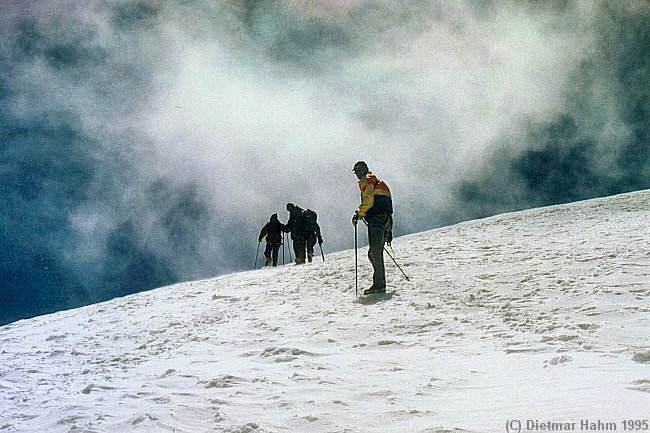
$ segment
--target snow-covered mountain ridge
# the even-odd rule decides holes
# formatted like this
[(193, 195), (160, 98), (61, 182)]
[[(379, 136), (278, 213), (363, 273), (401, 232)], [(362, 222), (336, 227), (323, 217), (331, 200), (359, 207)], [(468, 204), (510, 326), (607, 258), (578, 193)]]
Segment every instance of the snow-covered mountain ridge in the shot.
[[(507, 421), (579, 422), (584, 419), (619, 423), (631, 419), (650, 419), (650, 304), (650, 190), (623, 195), (496, 216), (396, 239), (393, 244), (397, 259), (412, 281), (407, 283), (387, 257), (387, 278), (394, 297), (359, 303), (354, 297), (354, 251), (337, 252), (308, 265), (258, 270), (170, 286), (87, 307), (18, 322), (0, 328), (0, 432), (118, 432), (125, 431), (214, 432), (382, 432), (505, 431)], [(360, 290), (370, 281), (371, 269), (364, 248), (359, 251)]]

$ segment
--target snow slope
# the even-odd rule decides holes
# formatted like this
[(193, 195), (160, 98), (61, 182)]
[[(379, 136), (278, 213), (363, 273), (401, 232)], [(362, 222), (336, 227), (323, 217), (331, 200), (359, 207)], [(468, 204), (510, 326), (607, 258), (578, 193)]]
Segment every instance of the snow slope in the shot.
[[(577, 423), (574, 431), (580, 431), (580, 421), (616, 423), (621, 432), (623, 419), (650, 419), (650, 190), (624, 195), (498, 216), (396, 239), (393, 247), (411, 282), (403, 280), (398, 270), (387, 261), (389, 288), (397, 292), (390, 300), (354, 301), (354, 251), (337, 252), (311, 264), (253, 271), (167, 287), (83, 308), (19, 322), (0, 328), (0, 432), (448, 432), (505, 432), (508, 419), (526, 428), (529, 422)], [(360, 281), (367, 287), (371, 270), (363, 248), (360, 252)]]

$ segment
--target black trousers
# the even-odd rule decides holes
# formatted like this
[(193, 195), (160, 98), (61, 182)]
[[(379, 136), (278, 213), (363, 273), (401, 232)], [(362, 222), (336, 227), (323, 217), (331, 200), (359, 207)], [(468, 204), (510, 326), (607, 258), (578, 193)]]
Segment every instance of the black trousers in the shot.
[(306, 242), (306, 247), (308, 260), (311, 261), (313, 257), (314, 253), (315, 246), (317, 242), (317, 238), (314, 234), (313, 236), (309, 237)]
[(272, 258), (272, 264), (274, 267), (277, 266), (278, 258), (278, 252), (281, 245), (280, 243), (271, 243), (267, 242), (266, 245), (265, 253), (264, 253), (267, 260), (267, 265)]
[(295, 256), (295, 260), (296, 264), (301, 264), (305, 263), (306, 255), (306, 240), (304, 236), (295, 236), (293, 239), (293, 244)]
[(373, 267), (373, 281), (372, 288), (377, 289), (384, 290), (386, 286), (384, 259), (383, 255), (385, 243), (391, 229), (391, 216), (388, 214), (377, 214), (365, 218), (368, 225), (368, 234), (369, 246), (368, 257)]

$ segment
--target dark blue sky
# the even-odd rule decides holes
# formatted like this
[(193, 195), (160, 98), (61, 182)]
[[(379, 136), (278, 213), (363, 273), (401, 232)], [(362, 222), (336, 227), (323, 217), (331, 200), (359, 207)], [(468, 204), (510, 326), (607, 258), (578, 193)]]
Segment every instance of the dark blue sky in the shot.
[(397, 234), (410, 233), (492, 214), (649, 188), (650, 9), (646, 1), (564, 2), (407, 2), (259, 0), (213, 2), (95, 1), (4, 2), (0, 26), (0, 181), (0, 324), (190, 279), (203, 278), (252, 267), (258, 231), (273, 212), (286, 221), (285, 203), (291, 201), (318, 211), (327, 252), (352, 247), (349, 219), (359, 199), (351, 166), (362, 158), (390, 185), (395, 196)]

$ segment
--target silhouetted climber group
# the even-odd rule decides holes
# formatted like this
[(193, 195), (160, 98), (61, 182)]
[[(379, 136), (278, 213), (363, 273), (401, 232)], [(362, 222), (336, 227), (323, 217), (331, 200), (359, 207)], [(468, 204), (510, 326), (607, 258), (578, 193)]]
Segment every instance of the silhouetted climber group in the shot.
[(296, 264), (303, 264), (305, 261), (312, 262), (316, 242), (322, 246), (323, 240), (321, 234), (320, 228), (317, 222), (317, 213), (309, 209), (304, 210), (292, 203), (287, 203), (286, 208), (290, 213), (290, 217), (285, 228), (285, 232), (290, 233), (293, 244)]
[(314, 248), (317, 242), (322, 247), (323, 240), (321, 234), (320, 228), (317, 222), (317, 216), (316, 212), (310, 209), (303, 209), (291, 203), (287, 203), (286, 208), (289, 213), (289, 219), (286, 225), (279, 222), (277, 214), (272, 215), (269, 222), (262, 229), (257, 241), (261, 242), (266, 236), (265, 262), (265, 266), (277, 266), (278, 258), (278, 252), (283, 243), (283, 233), (289, 233), (293, 242), (293, 247), (296, 264), (303, 264), (307, 261), (312, 263), (314, 252)]
[[(392, 241), (393, 213), (392, 197), (388, 185), (371, 172), (364, 161), (359, 161), (353, 166), (353, 171), (358, 179), (358, 184), (361, 194), (361, 202), (352, 219), (355, 230), (355, 259), (357, 247), (357, 224), (360, 219), (367, 225), (369, 246), (368, 257), (373, 267), (373, 282), (371, 287), (364, 291), (364, 295), (386, 292), (386, 283), (383, 252), (386, 244), (390, 245)], [(289, 213), (289, 219), (287, 224), (280, 223), (277, 214), (272, 215), (269, 222), (262, 228), (258, 239), (260, 243), (266, 236), (265, 266), (277, 266), (279, 249), (284, 239), (283, 233), (291, 233), (296, 264), (303, 264), (307, 261), (312, 263), (316, 242), (321, 246), (321, 254), (323, 241), (317, 219), (317, 214), (313, 210), (301, 208), (292, 203), (287, 203), (286, 209)], [(387, 252), (394, 262), (394, 256)]]

